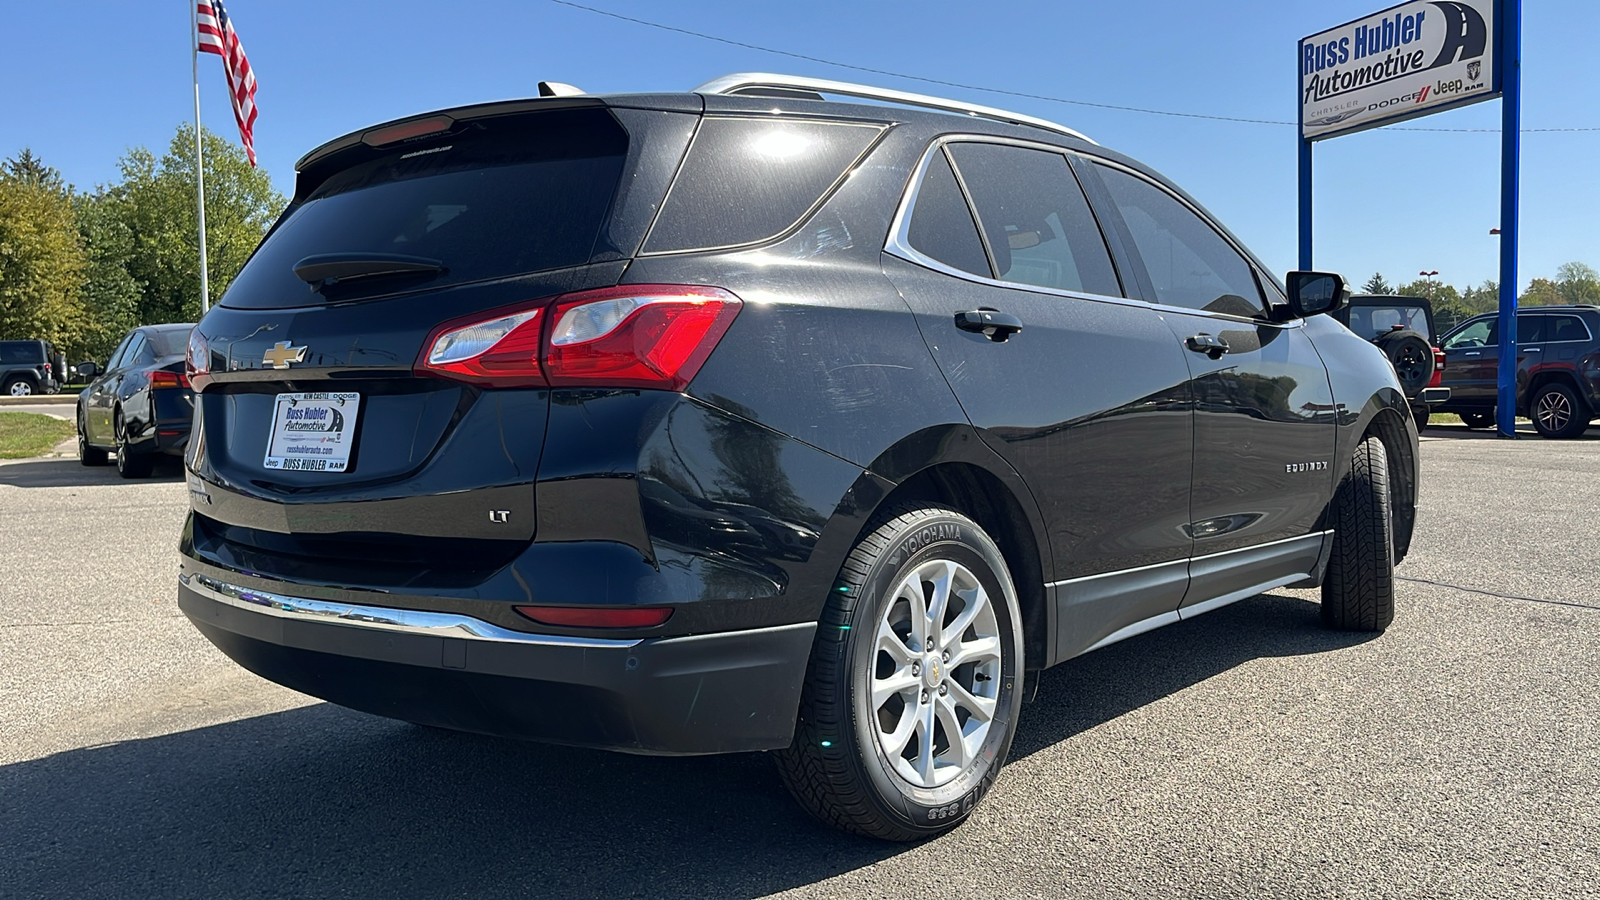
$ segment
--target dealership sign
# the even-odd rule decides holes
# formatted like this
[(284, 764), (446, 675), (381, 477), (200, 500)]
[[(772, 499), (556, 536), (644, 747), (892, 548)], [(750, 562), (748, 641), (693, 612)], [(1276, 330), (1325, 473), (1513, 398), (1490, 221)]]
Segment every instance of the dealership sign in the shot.
[(1299, 46), (1302, 138), (1314, 140), (1350, 133), (1500, 96), (1501, 85), (1496, 63), (1496, 0), (1415, 0), (1303, 39)]

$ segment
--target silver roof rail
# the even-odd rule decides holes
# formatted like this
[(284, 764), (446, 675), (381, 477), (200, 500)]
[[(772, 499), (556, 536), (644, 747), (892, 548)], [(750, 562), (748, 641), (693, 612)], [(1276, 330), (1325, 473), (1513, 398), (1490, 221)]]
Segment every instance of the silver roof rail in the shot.
[(731, 95), (758, 93), (762, 89), (775, 89), (785, 91), (806, 91), (875, 100), (969, 115), (1015, 124), (1028, 125), (1076, 138), (1092, 143), (1097, 143), (1080, 132), (1047, 120), (1005, 110), (954, 100), (839, 81), (769, 73), (738, 73), (719, 77), (694, 89), (696, 93)]

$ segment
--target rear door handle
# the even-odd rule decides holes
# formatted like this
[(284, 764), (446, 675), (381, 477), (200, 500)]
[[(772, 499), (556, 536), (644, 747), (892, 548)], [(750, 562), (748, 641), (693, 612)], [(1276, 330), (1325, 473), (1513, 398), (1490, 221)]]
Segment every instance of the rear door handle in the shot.
[(957, 312), (954, 316), (954, 321), (957, 328), (965, 331), (982, 334), (995, 342), (1005, 342), (1011, 334), (1021, 332), (1023, 325), (1018, 317), (989, 308), (980, 308), (976, 310)]
[(1472, 352), (1467, 352), (1463, 354), (1466, 357), (1477, 357), (1481, 356), (1481, 352), (1474, 351)]
[(1214, 360), (1229, 352), (1230, 347), (1225, 340), (1207, 333), (1201, 333), (1187, 338), (1185, 342), (1188, 349), (1195, 352), (1205, 353), (1208, 357)]

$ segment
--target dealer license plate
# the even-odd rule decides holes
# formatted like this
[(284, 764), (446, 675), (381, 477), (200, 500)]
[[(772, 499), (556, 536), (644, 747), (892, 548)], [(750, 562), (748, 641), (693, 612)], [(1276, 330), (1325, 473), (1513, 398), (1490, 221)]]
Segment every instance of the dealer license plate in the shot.
[(266, 469), (302, 471), (341, 472), (347, 470), (355, 439), (354, 432), (361, 395), (354, 392), (320, 392), (316, 393), (281, 393), (276, 396), (270, 439), (264, 463)]

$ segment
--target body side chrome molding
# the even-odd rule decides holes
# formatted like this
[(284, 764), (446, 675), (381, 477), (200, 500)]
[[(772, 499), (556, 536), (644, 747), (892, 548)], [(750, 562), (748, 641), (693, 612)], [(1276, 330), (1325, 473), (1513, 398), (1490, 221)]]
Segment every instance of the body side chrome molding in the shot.
[(1028, 125), (1082, 140), (1092, 144), (1096, 143), (1081, 132), (1048, 120), (996, 108), (949, 99), (840, 81), (769, 73), (735, 73), (716, 78), (694, 89), (696, 93), (738, 96), (754, 89), (769, 88), (804, 91), (874, 100), (981, 117), (1011, 124)]
[(1333, 535), (1334, 531), (1330, 529), (1319, 532), (1314, 531), (1307, 534), (1208, 554), (1125, 569), (1121, 569), (1047, 583), (1045, 587), (1059, 587), (1096, 579), (1111, 577), (1166, 567), (1185, 565), (1195, 562), (1222, 558), (1231, 555), (1240, 554), (1288, 543), (1306, 541), (1313, 538), (1324, 539)]
[(180, 584), (208, 599), (251, 612), (294, 620), (414, 634), (492, 642), (590, 649), (625, 649), (641, 643), (641, 639), (610, 639), (534, 634), (510, 630), (466, 615), (360, 605), (295, 597), (233, 585), (198, 573), (179, 573)]

